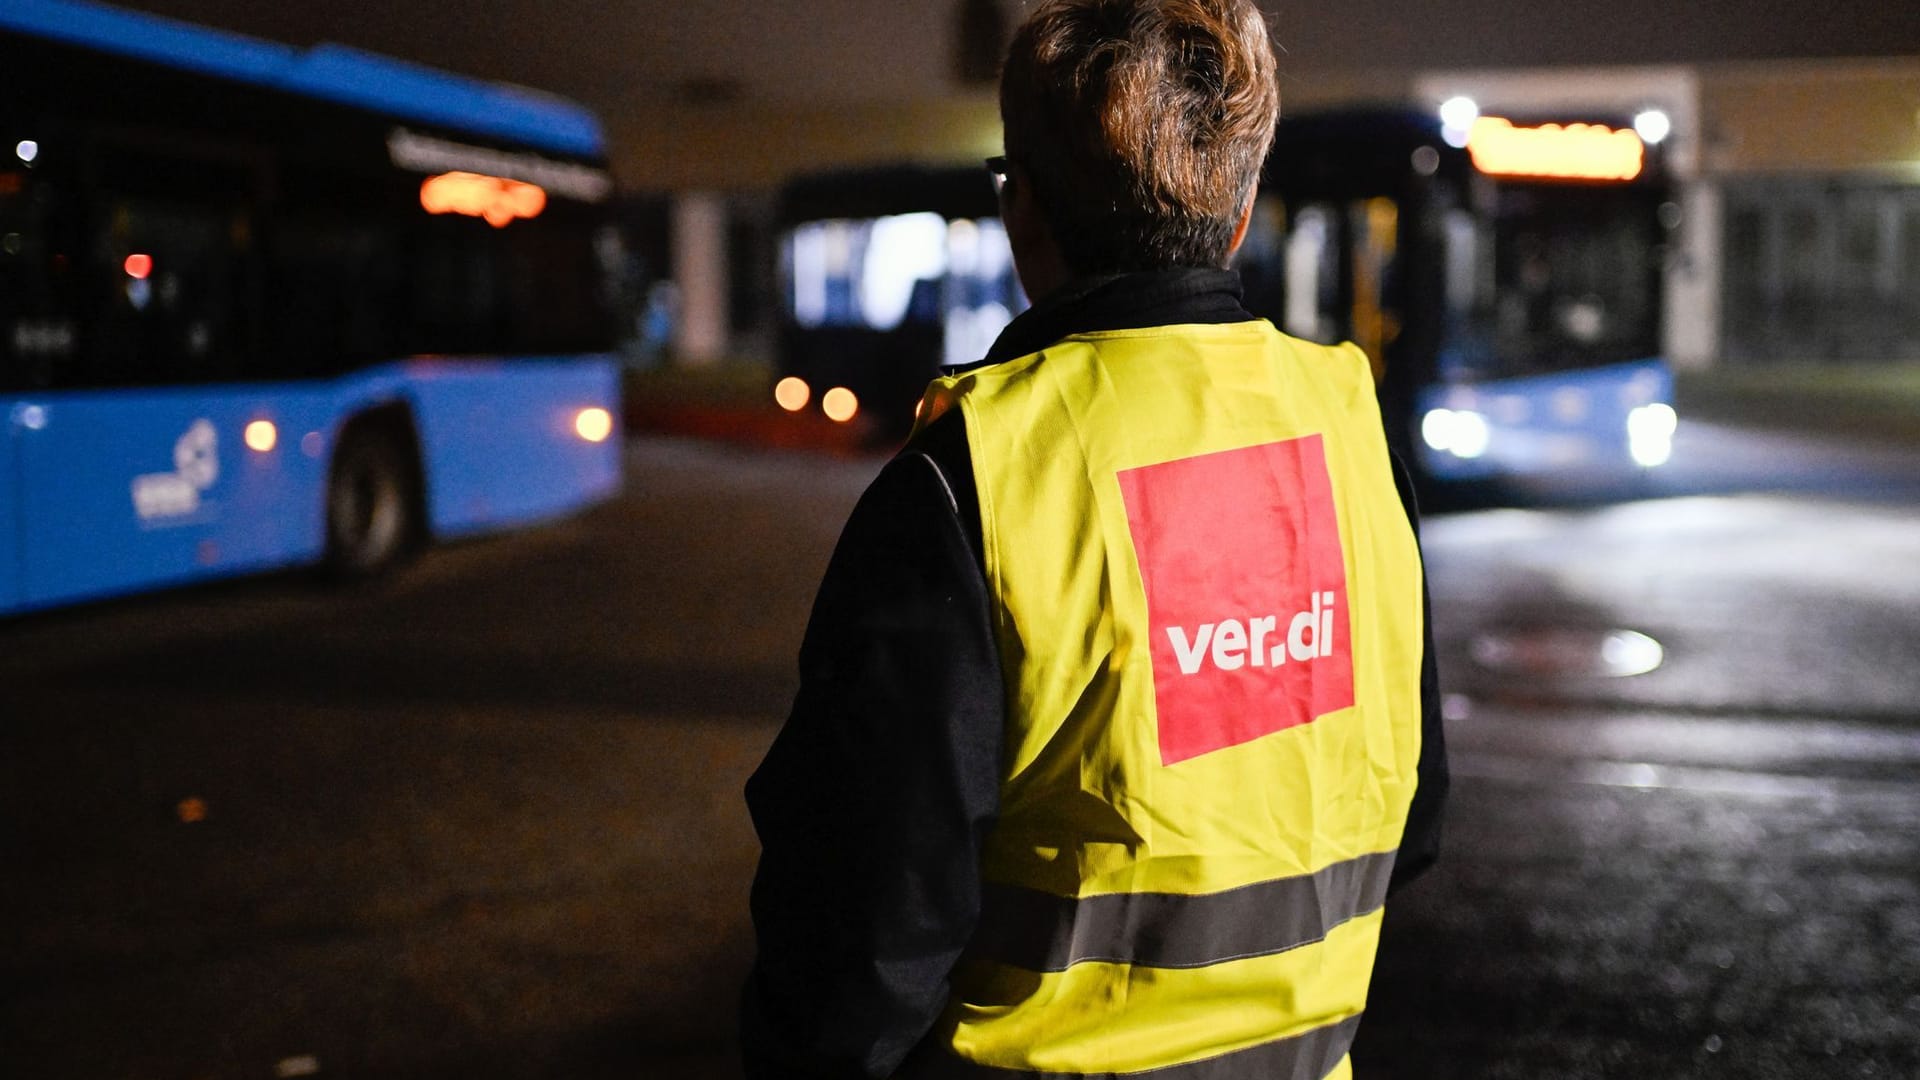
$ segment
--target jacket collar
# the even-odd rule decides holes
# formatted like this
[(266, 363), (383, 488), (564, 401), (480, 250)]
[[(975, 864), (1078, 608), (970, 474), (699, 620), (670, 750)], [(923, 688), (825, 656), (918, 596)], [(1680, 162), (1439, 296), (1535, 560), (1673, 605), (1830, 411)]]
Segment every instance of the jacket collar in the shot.
[(1189, 324), (1227, 324), (1254, 320), (1241, 304), (1241, 284), (1237, 272), (1217, 269), (1177, 268), (1165, 270), (1081, 279), (1066, 285), (1010, 322), (981, 362), (950, 369), (958, 372), (1033, 354), (1066, 337), (1082, 333)]

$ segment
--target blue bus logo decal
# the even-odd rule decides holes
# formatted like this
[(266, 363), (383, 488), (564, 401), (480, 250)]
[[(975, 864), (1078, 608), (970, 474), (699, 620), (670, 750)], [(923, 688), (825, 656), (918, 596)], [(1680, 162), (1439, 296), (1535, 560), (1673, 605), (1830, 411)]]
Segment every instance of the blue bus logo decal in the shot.
[(202, 508), (202, 494), (213, 486), (219, 478), (218, 437), (214, 424), (202, 417), (194, 421), (175, 443), (173, 454), (174, 471), (136, 476), (130, 485), (134, 510), (143, 525), (180, 524), (198, 515)]

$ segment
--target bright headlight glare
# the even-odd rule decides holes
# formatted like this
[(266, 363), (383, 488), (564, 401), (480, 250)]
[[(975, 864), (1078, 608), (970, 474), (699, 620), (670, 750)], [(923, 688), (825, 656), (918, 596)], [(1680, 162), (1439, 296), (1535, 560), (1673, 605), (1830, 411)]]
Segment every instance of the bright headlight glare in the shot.
[(1449, 127), (1464, 129), (1470, 128), (1480, 115), (1479, 106), (1473, 99), (1465, 96), (1455, 96), (1445, 101), (1439, 108), (1439, 114), (1443, 123)]
[(1653, 403), (1635, 408), (1629, 412), (1626, 423), (1630, 453), (1636, 464), (1650, 469), (1664, 464), (1671, 458), (1673, 437), (1677, 429), (1677, 413), (1666, 403)]
[(1447, 100), (1439, 107), (1439, 114), (1442, 121), (1442, 138), (1448, 145), (1458, 148), (1466, 147), (1470, 139), (1470, 133), (1480, 115), (1479, 105), (1470, 98), (1463, 96), (1457, 96)]
[(1657, 144), (1663, 141), (1672, 131), (1671, 117), (1661, 109), (1647, 109), (1635, 116), (1633, 122), (1634, 129), (1646, 144)]
[(1677, 414), (1671, 406), (1658, 402), (1637, 407), (1629, 412), (1627, 426), (1630, 437), (1637, 438), (1671, 437), (1677, 429)]
[(1455, 455), (1464, 459), (1473, 459), (1482, 456), (1488, 449), (1491, 439), (1491, 429), (1485, 417), (1475, 411), (1459, 410), (1454, 413), (1453, 423), (1454, 427), (1450, 448)]

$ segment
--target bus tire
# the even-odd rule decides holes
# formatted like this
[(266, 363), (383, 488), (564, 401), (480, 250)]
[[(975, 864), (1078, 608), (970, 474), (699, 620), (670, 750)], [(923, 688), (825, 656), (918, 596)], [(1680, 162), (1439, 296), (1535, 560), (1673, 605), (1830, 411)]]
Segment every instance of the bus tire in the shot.
[(374, 577), (397, 566), (415, 551), (422, 533), (418, 473), (409, 443), (382, 424), (354, 424), (345, 431), (333, 458), (326, 491), (326, 545), (324, 568), (335, 580), (360, 580)]

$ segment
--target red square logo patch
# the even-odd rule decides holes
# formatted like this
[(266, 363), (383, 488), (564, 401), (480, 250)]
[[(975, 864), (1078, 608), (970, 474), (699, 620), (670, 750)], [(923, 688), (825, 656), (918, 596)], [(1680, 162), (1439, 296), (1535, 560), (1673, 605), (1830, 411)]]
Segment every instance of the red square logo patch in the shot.
[(1354, 704), (1354, 691), (1344, 559), (1322, 437), (1310, 436), (1122, 471), (1118, 477), (1146, 593), (1161, 760), (1173, 764), (1306, 723)]

